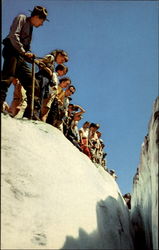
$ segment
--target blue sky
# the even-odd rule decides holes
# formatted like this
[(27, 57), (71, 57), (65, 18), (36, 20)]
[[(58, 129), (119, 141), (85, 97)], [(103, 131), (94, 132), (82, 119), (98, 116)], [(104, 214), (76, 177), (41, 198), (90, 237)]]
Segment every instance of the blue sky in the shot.
[[(115, 170), (118, 177), (118, 183), (122, 193), (131, 192), (132, 188), (132, 180), (139, 162), (141, 145), (148, 130), (148, 125), (151, 115), (153, 103), (157, 96), (158, 90), (158, 1), (126, 1), (60, 0), (3, 0), (2, 5), (2, 36), (3, 38), (8, 34), (10, 26), (14, 17), (18, 14), (22, 13), (28, 15), (35, 5), (42, 5), (48, 9), (50, 22), (45, 22), (43, 26), (33, 30), (32, 51), (39, 56), (43, 56), (52, 50), (57, 48), (66, 50), (71, 58), (67, 64), (69, 68), (68, 76), (72, 79), (72, 83), (76, 86), (77, 91), (73, 97), (72, 103), (81, 105), (86, 111), (83, 120), (80, 122), (79, 127), (87, 120), (101, 124), (102, 137), (106, 146), (108, 168)], [(11, 90), (6, 100), (11, 101)]]

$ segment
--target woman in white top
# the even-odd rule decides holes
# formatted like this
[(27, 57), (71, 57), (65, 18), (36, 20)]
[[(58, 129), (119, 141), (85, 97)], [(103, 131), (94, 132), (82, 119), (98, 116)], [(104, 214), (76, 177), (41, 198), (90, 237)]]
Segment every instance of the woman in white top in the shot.
[(81, 127), (79, 131), (80, 139), (81, 149), (83, 150), (83, 154), (84, 152), (90, 159), (91, 157), (91, 155), (90, 150), (88, 146), (88, 142), (89, 130), (90, 123), (87, 121), (83, 124), (82, 129)]
[(70, 128), (72, 133), (76, 139), (79, 144), (80, 142), (80, 138), (78, 126), (78, 122), (83, 118), (82, 115), (84, 112), (85, 114), (85, 111), (82, 107), (78, 105), (74, 105), (74, 107), (77, 111), (78, 109), (78, 111), (74, 113), (72, 123), (71, 121), (71, 126)]

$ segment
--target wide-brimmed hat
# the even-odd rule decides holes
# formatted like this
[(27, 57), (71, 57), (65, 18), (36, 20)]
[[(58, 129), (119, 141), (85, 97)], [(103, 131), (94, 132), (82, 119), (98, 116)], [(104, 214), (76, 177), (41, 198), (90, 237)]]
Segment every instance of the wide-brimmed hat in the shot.
[(46, 8), (41, 6), (35, 6), (33, 10), (33, 11), (28, 10), (31, 12), (31, 16), (37, 16), (35, 15), (40, 16), (38, 17), (47, 21), (49, 21), (47, 18), (48, 12)]

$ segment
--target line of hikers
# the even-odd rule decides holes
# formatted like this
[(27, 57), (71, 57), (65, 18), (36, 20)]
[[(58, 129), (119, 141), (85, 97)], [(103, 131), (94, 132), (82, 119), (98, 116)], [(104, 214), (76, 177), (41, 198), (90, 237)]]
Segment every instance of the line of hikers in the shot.
[[(34, 107), (32, 119), (42, 121), (50, 124), (60, 129), (67, 138), (81, 151), (85, 154), (96, 164), (102, 165), (104, 169), (108, 171), (106, 167), (106, 153), (103, 151), (105, 146), (101, 137), (101, 132), (98, 131), (99, 127), (99, 124), (91, 123), (87, 121), (83, 124), (82, 128), (78, 129), (78, 122), (83, 118), (82, 115), (85, 111), (81, 106), (70, 103), (72, 99), (71, 96), (75, 93), (76, 89), (74, 85), (72, 85), (70, 77), (65, 76), (69, 70), (65, 64), (69, 59), (67, 52), (60, 49), (54, 50), (42, 58), (38, 58), (30, 51), (30, 46), (32, 35), (33, 27), (40, 27), (45, 21), (49, 21), (47, 18), (48, 13), (45, 7), (39, 6), (35, 6), (30, 17), (21, 14), (14, 18), (8, 36), (3, 41), (4, 47), (2, 53), (4, 59), (1, 84), (1, 99), (0, 97), (1, 112), (7, 112), (11, 117), (20, 118), (24, 117), (31, 118), (32, 88), (32, 71), (28, 64), (34, 61), (38, 69), (35, 75)], [(12, 103), (11, 102), (10, 108), (5, 101), (8, 89), (12, 82), (14, 86), (14, 91)]]
[[(103, 150), (105, 146), (101, 138), (101, 134), (98, 130), (100, 126), (97, 124), (86, 121), (80, 129), (78, 129), (78, 122), (83, 118), (82, 115), (85, 111), (81, 106), (70, 103), (70, 97), (76, 90), (74, 86), (70, 85), (71, 81), (68, 77), (60, 78), (58, 85), (49, 86), (51, 85), (46, 83), (45, 78), (41, 75), (39, 83), (40, 89), (42, 89), (41, 94), (42, 98), (40, 99), (41, 105), (39, 111), (39, 116), (33, 118), (50, 124), (62, 131), (65, 136), (81, 151), (87, 155), (93, 162), (102, 166), (105, 168), (106, 164), (106, 159), (105, 161), (106, 154)], [(10, 106), (5, 102), (3, 104), (3, 112), (8, 113), (11, 117), (20, 118), (25, 117), (25, 111), (27, 107), (27, 99), (26, 92), (17, 77), (13, 81), (14, 89), (13, 98), (12, 102)], [(46, 88), (40, 88), (44, 86)], [(39, 72), (37, 74), (39, 77)]]

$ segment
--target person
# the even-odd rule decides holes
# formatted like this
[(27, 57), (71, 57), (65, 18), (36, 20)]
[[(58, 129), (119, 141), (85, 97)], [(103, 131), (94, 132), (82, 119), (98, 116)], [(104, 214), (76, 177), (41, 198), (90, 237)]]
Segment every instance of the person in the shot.
[[(47, 102), (49, 97), (49, 102), (51, 101), (50, 94), (52, 97), (52, 91), (53, 93), (53, 97), (55, 92), (56, 94), (58, 84), (59, 82), (58, 76), (62, 76), (66, 74), (68, 71), (68, 67), (63, 64), (59, 64), (55, 69), (55, 73), (54, 71), (54, 67), (55, 59), (53, 55), (49, 54), (44, 57), (40, 59), (35, 60), (35, 62), (39, 67), (39, 71), (35, 74), (36, 78), (37, 79), (39, 84), (40, 98), (40, 107), (38, 116), (39, 115), (40, 117), (40, 112), (41, 106), (44, 106)], [(58, 60), (55, 62), (60, 62), (63, 60)], [(51, 93), (48, 92), (50, 91)]]
[[(68, 67), (66, 67), (63, 63), (68, 61), (68, 57), (67, 52), (66, 52), (63, 50), (56, 50), (51, 53), (47, 55), (43, 58), (35, 60), (35, 63), (39, 66), (39, 70), (36, 74), (36, 77), (39, 82), (40, 88), (40, 95), (41, 105), (43, 101), (43, 99), (47, 99), (49, 95), (49, 90), (51, 86), (51, 91), (53, 88), (53, 93), (57, 88), (57, 86), (59, 82), (58, 77), (58, 76), (62, 76), (66, 74), (68, 71)], [(55, 69), (55, 64), (57, 64), (57, 66)], [(65, 72), (65, 73), (63, 72), (64, 70)]]
[[(36, 72), (35, 76), (37, 80), (39, 85), (40, 97), (40, 107), (42, 104), (42, 102), (44, 98), (47, 98), (44, 96), (47, 96), (49, 92), (49, 86), (56, 85), (56, 83), (53, 83), (53, 78), (52, 80), (53, 72), (54, 69), (53, 66), (54, 57), (51, 55), (49, 54), (44, 57), (40, 59), (36, 59), (35, 62), (38, 66), (40, 71)], [(40, 110), (39, 111), (40, 113)]]
[[(59, 82), (59, 78), (57, 77), (61, 77), (65, 75), (65, 73), (66, 75), (68, 71), (68, 67), (63, 64), (59, 64), (55, 69), (55, 73), (54, 71), (51, 76), (52, 78), (52, 85), (50, 82), (48, 93), (48, 94), (47, 96), (45, 92), (45, 96), (46, 100), (48, 95), (49, 105), (48, 107), (50, 107), (52, 102), (53, 102), (54, 99), (54, 95), (56, 95)], [(52, 97), (53, 95), (53, 99)]]
[(117, 179), (117, 175), (115, 174), (115, 170), (111, 169), (112, 170), (109, 170), (110, 175), (116, 180)]
[(126, 203), (129, 210), (131, 209), (131, 194), (129, 193), (125, 193), (127, 194), (123, 195), (123, 197)]
[[(39, 6), (35, 6), (31, 12), (31, 16), (27, 17), (26, 15), (21, 14), (15, 17), (11, 26), (10, 31), (7, 37), (3, 41), (4, 48), (3, 49), (2, 54), (4, 58), (2, 73), (1, 87), (0, 98), (1, 111), (2, 111), (2, 107), (6, 97), (8, 89), (12, 82), (14, 78), (18, 78), (22, 85), (26, 91), (27, 99), (27, 107), (25, 116), (30, 118), (31, 114), (31, 107), (32, 85), (32, 74), (31, 70), (26, 61), (33, 62), (34, 54), (30, 52), (29, 53), (32, 36), (33, 27), (39, 28), (47, 19), (48, 12), (45, 7)], [(34, 100), (35, 112), (39, 107), (39, 88), (38, 83), (35, 79), (35, 96)]]
[(72, 103), (69, 103), (67, 111), (67, 115), (64, 117), (63, 122), (63, 132), (66, 137), (68, 136), (68, 132), (70, 128), (72, 120), (73, 120), (74, 113), (76, 109)]
[(52, 92), (49, 97), (43, 100), (43, 104), (41, 110), (41, 120), (45, 122), (46, 122), (47, 117), (51, 106), (51, 104), (56, 96), (57, 100), (58, 98), (58, 102), (62, 102), (64, 97), (65, 92), (64, 91), (63, 89), (67, 88), (71, 83), (71, 79), (68, 77), (64, 77), (60, 79), (59, 82), (57, 89), (55, 87), (54, 92), (52, 88)]
[(139, 179), (139, 168), (138, 166), (135, 176), (133, 178), (133, 184), (137, 184), (137, 183)]
[[(65, 70), (68, 71), (68, 67), (67, 69), (63, 64), (63, 63), (68, 61), (68, 57), (67, 52), (66, 52), (62, 50), (55, 50), (56, 54), (54, 52), (54, 56), (51, 54), (49, 54), (40, 59), (36, 59), (35, 62), (39, 67), (39, 71), (36, 73), (36, 77), (39, 81), (40, 86), (41, 90), (41, 98), (45, 95), (43, 94), (47, 91), (45, 90), (46, 88), (48, 92), (48, 86), (56, 85), (58, 84), (58, 81), (56, 73), (59, 69), (58, 69), (60, 66), (57, 67), (55, 71), (55, 63), (56, 63), (65, 67)], [(63, 68), (62, 69), (63, 71)], [(62, 74), (63, 76), (63, 73)]]
[(57, 65), (55, 69), (56, 75), (61, 77), (62, 76), (68, 73), (68, 67), (67, 66), (63, 64), (58, 64), (60, 65)]
[(76, 147), (77, 145), (78, 143), (78, 149), (80, 146), (79, 147), (80, 143), (80, 137), (78, 127), (78, 122), (83, 118), (82, 115), (82, 114), (86, 112), (85, 111), (82, 107), (78, 105), (74, 105), (74, 110), (75, 108), (76, 112), (74, 112), (72, 121), (70, 125), (70, 128), (68, 134), (68, 138), (71, 142), (72, 140), (73, 145), (74, 143)]
[(90, 122), (86, 121), (83, 125), (79, 130), (80, 140), (80, 145), (83, 152), (85, 154), (91, 159), (91, 155), (90, 150), (88, 146), (88, 140), (89, 130)]
[(94, 154), (95, 162), (100, 165), (102, 165), (103, 151), (102, 143), (103, 141), (101, 138), (101, 132), (97, 130), (96, 132), (97, 136), (98, 137), (94, 146), (95, 146), (95, 150)]
[(67, 89), (64, 91), (64, 95), (62, 99), (63, 100), (58, 101), (57, 97), (56, 99), (55, 97), (53, 102), (52, 102), (50, 110), (48, 116), (46, 120), (46, 122), (58, 128), (63, 132), (63, 120), (65, 116), (67, 116), (69, 102), (70, 100), (70, 96), (75, 93), (76, 89), (73, 85), (69, 85)]
[[(69, 111), (69, 105), (71, 100), (72, 100), (71, 96), (76, 92), (76, 89), (74, 85), (70, 85), (65, 91), (62, 103), (59, 106), (59, 111), (62, 112), (63, 112), (62, 121), (61, 128), (64, 134), (64, 124), (66, 119), (67, 119)], [(73, 108), (74, 110), (74, 106), (73, 104)]]
[(54, 58), (54, 62), (56, 62), (58, 64), (62, 64), (68, 62), (69, 58), (67, 52), (63, 50), (59, 49), (57, 49), (55, 50), (50, 53)]
[(104, 169), (105, 170), (107, 171), (108, 170), (107, 165), (107, 163), (106, 158), (107, 154), (108, 153), (104, 152), (104, 149), (105, 145), (102, 139), (100, 139), (101, 147), (102, 151), (101, 160), (101, 165)]
[(14, 78), (13, 81), (14, 88), (13, 99), (8, 111), (11, 116), (17, 118), (22, 118), (25, 110), (27, 106), (27, 100), (26, 91), (21, 84), (18, 78)]
[(96, 162), (95, 157), (96, 148), (95, 145), (97, 143), (98, 137), (96, 132), (99, 128), (100, 126), (99, 124), (91, 123), (89, 129), (89, 134), (88, 138), (89, 146), (90, 149), (92, 162), (96, 163), (94, 162)]
[(68, 88), (69, 87), (71, 83), (71, 79), (68, 77), (64, 77), (60, 79), (59, 82), (58, 88), (57, 91), (57, 95), (58, 99), (62, 101), (65, 95), (65, 93), (64, 89)]
[[(67, 52), (61, 49), (57, 49), (53, 51), (48, 54), (49, 55), (44, 56), (44, 58), (36, 59), (36, 63), (39, 65), (40, 63), (43, 67), (43, 63), (45, 65), (47, 64), (48, 66), (48, 63), (50, 63), (53, 70), (54, 72), (55, 70), (55, 64), (62, 64), (68, 62), (69, 58)], [(49, 58), (49, 61), (48, 60)]]
[[(52, 104), (54, 100), (56, 95), (58, 94), (58, 90), (59, 81), (58, 77), (61, 77), (65, 75), (68, 71), (68, 67), (63, 64), (58, 64), (56, 68), (56, 72), (53, 72), (51, 76), (52, 79), (49, 83), (47, 93), (46, 91), (42, 97), (41, 104), (42, 102), (41, 113), (41, 119), (42, 117), (43, 121), (46, 121), (48, 114), (49, 113), (51, 108), (51, 104)], [(59, 88), (59, 92), (60, 90)], [(65, 83), (64, 84), (65, 86)], [(60, 85), (59, 87), (60, 88)]]

